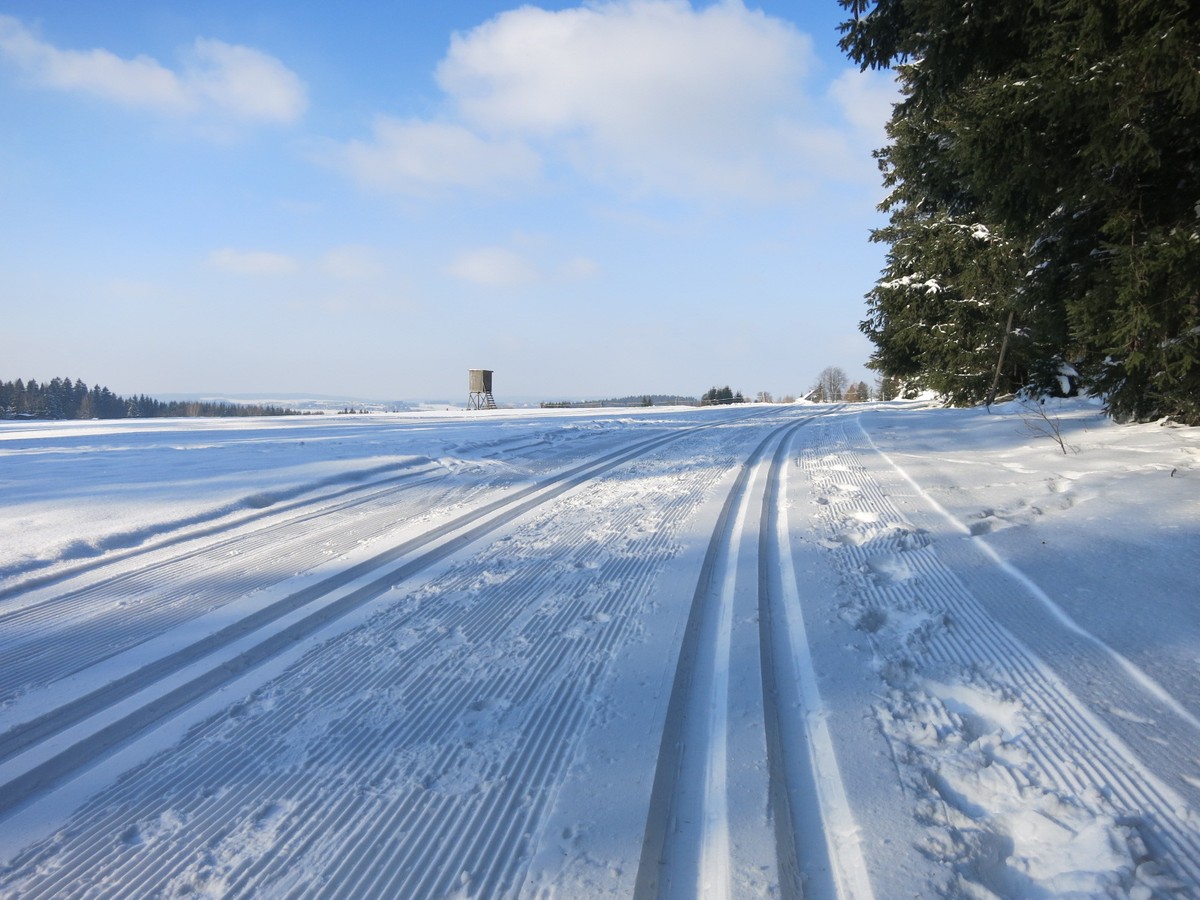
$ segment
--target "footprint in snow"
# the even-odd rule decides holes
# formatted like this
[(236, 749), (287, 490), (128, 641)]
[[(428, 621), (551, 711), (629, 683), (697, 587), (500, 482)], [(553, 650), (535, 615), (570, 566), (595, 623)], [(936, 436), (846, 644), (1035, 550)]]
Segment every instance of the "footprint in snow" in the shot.
[(856, 629), (869, 634), (873, 634), (877, 633), (887, 624), (888, 618), (886, 610), (875, 608), (870, 608), (861, 614), (855, 624)]
[(861, 547), (867, 543), (872, 539), (873, 535), (855, 531), (847, 531), (841, 533), (836, 537), (839, 544), (850, 546)]
[(890, 584), (904, 581), (910, 579), (913, 575), (912, 571), (906, 562), (898, 556), (893, 554), (881, 554), (866, 560), (865, 568), (878, 584)]
[(925, 530), (906, 522), (891, 524), (888, 530), (890, 534), (896, 541), (902, 551), (912, 551), (921, 549), (929, 545), (930, 541), (928, 534)]
[(877, 512), (865, 510), (854, 510), (846, 514), (848, 518), (863, 524), (872, 524), (880, 521), (880, 516)]

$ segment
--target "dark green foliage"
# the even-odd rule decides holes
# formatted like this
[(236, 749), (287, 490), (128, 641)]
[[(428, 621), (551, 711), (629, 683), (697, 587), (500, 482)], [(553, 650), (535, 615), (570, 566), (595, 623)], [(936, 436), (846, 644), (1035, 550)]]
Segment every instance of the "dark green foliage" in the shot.
[(295, 411), (267, 405), (190, 401), (159, 401), (144, 395), (127, 398), (114, 394), (106, 387), (95, 386), (91, 390), (80, 380), (54, 378), (47, 384), (39, 384), (36, 380), (8, 382), (0, 381), (0, 418), (59, 419), (103, 419), (145, 417), (216, 417), (293, 415)]
[(746, 403), (745, 398), (740, 391), (735, 394), (729, 386), (719, 387), (714, 386), (703, 394), (700, 401), (700, 405), (719, 405), (739, 403)]
[[(1192, 0), (1000, 0), (984, 4), (959, 0), (839, 0), (855, 18), (843, 25), (842, 47), (860, 66), (897, 68), (904, 94), (889, 126), (890, 145), (879, 153), (892, 222), (873, 237), (892, 246), (884, 276), (869, 296), (870, 313), (862, 328), (877, 345), (872, 365), (886, 375), (940, 391), (956, 403), (979, 402), (987, 393), (1009, 312), (1014, 315), (1000, 388), (1049, 385), (1062, 362), (1071, 362), (1117, 417), (1144, 419), (1167, 415), (1200, 424), (1200, 5)], [(971, 241), (986, 230), (989, 241)], [(936, 293), (919, 289), (936, 282)]]
[(897, 398), (900, 394), (901, 386), (896, 378), (888, 375), (882, 375), (876, 380), (875, 391), (875, 395), (878, 400), (889, 401)]
[(992, 381), (1011, 312), (1013, 318), (1001, 376), (1001, 390), (1008, 392), (1027, 383), (1039, 341), (1034, 337), (1055, 330), (1050, 323), (1037, 322), (1036, 311), (1025, 307), (1018, 289), (1020, 258), (1013, 251), (1010, 243), (979, 223), (956, 222), (947, 215), (931, 214), (912, 222), (895, 217), (897, 223), (879, 232), (878, 239), (892, 242), (885, 275), (869, 293), (869, 315), (861, 328), (876, 345), (871, 366), (915, 388), (933, 389), (953, 403), (973, 403), (985, 397)]
[(871, 399), (870, 387), (863, 381), (855, 383), (848, 386), (843, 397), (848, 402), (865, 402)]

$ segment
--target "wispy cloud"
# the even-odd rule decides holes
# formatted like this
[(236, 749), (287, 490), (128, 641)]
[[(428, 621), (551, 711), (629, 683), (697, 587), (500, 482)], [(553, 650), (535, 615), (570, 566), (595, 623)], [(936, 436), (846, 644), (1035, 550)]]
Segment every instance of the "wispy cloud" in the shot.
[(839, 105), (846, 119), (867, 138), (881, 148), (887, 141), (885, 126), (891, 115), (893, 105), (900, 101), (901, 97), (894, 73), (890, 71), (870, 71), (848, 70), (834, 80), (830, 88), (830, 94)]
[(317, 269), (321, 274), (338, 279), (355, 281), (371, 279), (382, 274), (384, 270), (376, 251), (371, 248), (357, 245), (348, 245), (335, 248), (324, 253), (317, 262)]
[(208, 259), (209, 265), (216, 270), (237, 275), (272, 276), (292, 275), (299, 271), (300, 265), (296, 259), (285, 254), (265, 251), (243, 251), (230, 248), (223, 248), (212, 252)]
[(509, 287), (551, 283), (578, 282), (596, 277), (601, 270), (596, 260), (583, 256), (575, 256), (558, 263), (544, 259), (534, 260), (529, 256), (503, 247), (486, 246), (468, 250), (459, 254), (446, 269), (447, 274), (464, 281), (487, 287)]
[(216, 117), (244, 122), (287, 123), (296, 121), (307, 108), (306, 88), (300, 78), (277, 59), (256, 49), (200, 37), (183, 53), (179, 69), (171, 69), (150, 56), (140, 55), (128, 60), (102, 48), (83, 50), (61, 49), (39, 38), (15, 17), (0, 15), (0, 55), (34, 82), (55, 89), (80, 93), (125, 106), (183, 117)]
[(207, 268), (221, 276), (220, 286), (227, 296), (240, 296), (256, 306), (271, 305), (293, 311), (319, 311), (327, 313), (345, 313), (351, 311), (392, 311), (412, 307), (414, 292), (408, 279), (387, 264), (385, 254), (378, 248), (361, 245), (340, 245), (322, 252), (289, 254), (271, 251), (224, 248), (211, 252), (206, 259)]
[(578, 281), (592, 278), (599, 274), (600, 266), (595, 260), (587, 257), (578, 256), (568, 260), (558, 267), (558, 276), (571, 281)]
[(252, 250), (241, 250), (229, 247), (219, 249), (208, 254), (207, 263), (212, 269), (229, 274), (259, 276), (287, 276), (301, 274), (344, 281), (358, 281), (374, 279), (386, 273), (386, 268), (381, 262), (378, 251), (373, 248), (359, 245), (346, 245), (333, 248), (313, 257), (305, 258), (272, 251)]
[(276, 58), (252, 48), (199, 37), (195, 42), (182, 75), (183, 89), (201, 105), (205, 102), (240, 119), (264, 122), (289, 123), (298, 120), (307, 107), (306, 89), (300, 78)]
[(528, 259), (512, 251), (497, 247), (483, 247), (461, 253), (449, 266), (448, 273), (457, 278), (483, 286), (502, 287), (532, 284), (540, 280), (540, 272)]
[(480, 188), (499, 183), (523, 182), (536, 178), (540, 167), (539, 157), (519, 140), (488, 140), (459, 124), (397, 119), (380, 115), (374, 122), (372, 140), (355, 140), (333, 148), (326, 156), (327, 160), (366, 187), (408, 193), (423, 193), (431, 189), (451, 187)]

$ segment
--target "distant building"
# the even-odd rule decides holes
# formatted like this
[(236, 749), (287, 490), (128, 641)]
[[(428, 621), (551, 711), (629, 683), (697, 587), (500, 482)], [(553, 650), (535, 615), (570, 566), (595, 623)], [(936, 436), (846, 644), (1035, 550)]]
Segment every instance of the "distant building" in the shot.
[(477, 369), (469, 369), (469, 386), (468, 409), (497, 409), (492, 390), (492, 382), (493, 370)]

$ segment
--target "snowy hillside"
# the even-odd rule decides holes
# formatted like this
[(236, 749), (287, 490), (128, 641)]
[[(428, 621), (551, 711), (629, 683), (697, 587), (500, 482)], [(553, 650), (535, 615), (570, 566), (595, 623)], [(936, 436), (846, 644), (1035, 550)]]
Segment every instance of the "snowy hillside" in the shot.
[(1200, 894), (1200, 631), (1200, 432), (1170, 425), (1115, 426), (1085, 401), (1045, 409), (944, 410), (914, 403), (251, 419), (0, 423), (0, 896), (622, 897), (1191, 896)]

